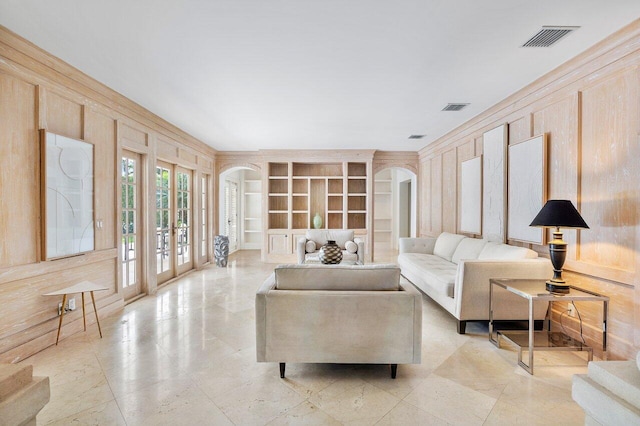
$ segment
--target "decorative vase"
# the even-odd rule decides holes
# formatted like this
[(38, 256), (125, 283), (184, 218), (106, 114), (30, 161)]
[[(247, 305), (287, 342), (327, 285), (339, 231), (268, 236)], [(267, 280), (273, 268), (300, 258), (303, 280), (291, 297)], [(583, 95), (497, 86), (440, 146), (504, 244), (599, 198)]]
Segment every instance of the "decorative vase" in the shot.
[(319, 249), (319, 259), (321, 263), (326, 264), (339, 264), (343, 257), (342, 251), (338, 245), (336, 244), (335, 240), (329, 240)]
[(320, 229), (322, 226), (322, 218), (319, 213), (316, 213), (316, 214), (313, 219), (313, 227), (316, 229)]

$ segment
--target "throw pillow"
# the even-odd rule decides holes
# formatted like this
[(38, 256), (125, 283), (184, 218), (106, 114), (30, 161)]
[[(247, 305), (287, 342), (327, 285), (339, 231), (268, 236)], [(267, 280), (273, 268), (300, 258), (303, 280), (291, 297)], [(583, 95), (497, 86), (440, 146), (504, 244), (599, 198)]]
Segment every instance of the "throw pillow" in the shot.
[(316, 248), (316, 243), (313, 241), (307, 241), (305, 246), (305, 250), (307, 253), (311, 253), (315, 252)]
[(351, 241), (347, 241), (345, 244), (345, 249), (350, 253), (356, 253), (358, 249), (358, 245), (355, 242)]

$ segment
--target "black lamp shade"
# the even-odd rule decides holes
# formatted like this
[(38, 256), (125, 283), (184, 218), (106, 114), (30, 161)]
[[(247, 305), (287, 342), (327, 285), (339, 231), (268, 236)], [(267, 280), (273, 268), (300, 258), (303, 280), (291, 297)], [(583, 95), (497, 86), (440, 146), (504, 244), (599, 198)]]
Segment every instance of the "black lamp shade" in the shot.
[(589, 227), (579, 213), (570, 200), (548, 200), (541, 210), (533, 220), (530, 226), (543, 227), (572, 228), (578, 228), (589, 229)]

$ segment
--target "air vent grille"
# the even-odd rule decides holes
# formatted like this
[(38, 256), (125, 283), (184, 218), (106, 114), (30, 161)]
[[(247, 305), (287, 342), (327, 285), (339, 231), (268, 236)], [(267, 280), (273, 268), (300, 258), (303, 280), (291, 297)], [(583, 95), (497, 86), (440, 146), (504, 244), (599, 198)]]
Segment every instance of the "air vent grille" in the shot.
[(463, 109), (470, 104), (466, 103), (449, 103), (441, 110), (444, 111), (459, 111)]
[(421, 139), (425, 137), (427, 135), (421, 134), (413, 134), (409, 136), (408, 139)]
[(549, 47), (554, 44), (567, 35), (580, 27), (559, 27), (543, 26), (541, 30), (527, 41), (522, 47)]

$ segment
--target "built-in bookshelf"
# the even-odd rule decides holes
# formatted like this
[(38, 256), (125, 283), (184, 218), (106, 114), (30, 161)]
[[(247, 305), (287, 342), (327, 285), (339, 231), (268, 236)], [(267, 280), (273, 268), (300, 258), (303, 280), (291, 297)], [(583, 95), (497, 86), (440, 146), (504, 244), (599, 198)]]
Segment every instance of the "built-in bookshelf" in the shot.
[(387, 169), (376, 173), (374, 180), (374, 241), (377, 246), (389, 248), (391, 244), (393, 225), (393, 219), (392, 184), (393, 182), (391, 169)]
[(241, 243), (243, 249), (260, 249), (262, 244), (263, 227), (262, 224), (262, 182), (260, 173), (252, 170), (244, 170), (241, 185), (242, 201), (242, 238)]
[(367, 162), (357, 162), (315, 163), (291, 162), (289, 163), (268, 163), (268, 189), (268, 213), (269, 229), (281, 229), (302, 230), (313, 228), (314, 216), (320, 215), (323, 229), (367, 229)]

